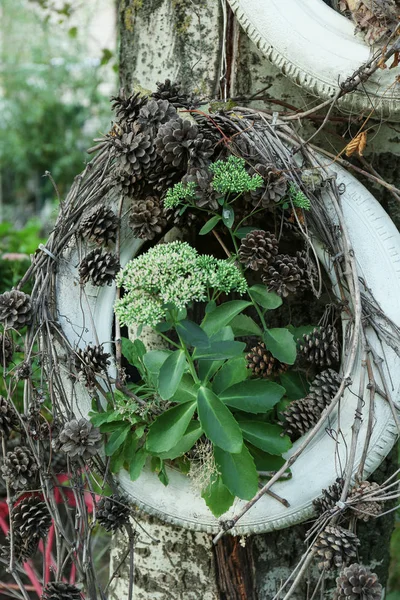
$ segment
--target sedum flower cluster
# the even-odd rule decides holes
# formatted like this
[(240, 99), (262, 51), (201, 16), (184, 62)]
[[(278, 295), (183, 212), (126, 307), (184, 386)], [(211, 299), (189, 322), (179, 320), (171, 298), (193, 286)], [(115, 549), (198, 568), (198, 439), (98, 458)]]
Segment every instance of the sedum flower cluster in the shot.
[(263, 178), (259, 174), (249, 175), (245, 168), (245, 160), (241, 158), (231, 155), (226, 161), (219, 160), (211, 164), (209, 168), (213, 175), (212, 186), (216, 191), (224, 194), (229, 193), (234, 193), (238, 194), (250, 191), (253, 191), (262, 186), (263, 182)]
[(186, 200), (186, 201), (194, 199), (196, 194), (195, 193), (196, 184), (194, 182), (190, 182), (185, 185), (181, 182), (176, 184), (171, 188), (167, 192), (164, 201), (164, 206), (166, 209), (170, 209), (174, 208)]
[(236, 291), (242, 295), (247, 289), (247, 282), (235, 265), (227, 260), (217, 259), (211, 256), (199, 255), (197, 251), (186, 242), (178, 241), (156, 246), (144, 254), (132, 260), (119, 273), (116, 278), (117, 284), (125, 290), (125, 296), (115, 304), (115, 312), (124, 325), (147, 325), (154, 327), (166, 318), (167, 309), (170, 304), (179, 309), (186, 308), (192, 301), (207, 301), (209, 288), (217, 292), (225, 292)]

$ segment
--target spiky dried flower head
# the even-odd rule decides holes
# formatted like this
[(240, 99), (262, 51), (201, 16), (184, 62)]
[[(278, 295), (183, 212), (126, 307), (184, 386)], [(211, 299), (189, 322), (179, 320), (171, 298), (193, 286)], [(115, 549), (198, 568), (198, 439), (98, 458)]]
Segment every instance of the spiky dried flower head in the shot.
[(74, 361), (75, 369), (78, 375), (79, 380), (89, 387), (93, 387), (96, 381), (96, 376), (106, 371), (110, 363), (109, 359), (111, 355), (105, 352), (102, 346), (88, 344), (84, 349), (78, 348), (74, 357)]
[(230, 155), (227, 160), (217, 160), (208, 167), (213, 174), (212, 186), (216, 191), (224, 194), (229, 193), (240, 194), (246, 192), (253, 191), (262, 186), (263, 180), (261, 176), (257, 174), (250, 176), (246, 170), (245, 165), (245, 160), (236, 156)]
[(96, 512), (97, 522), (108, 531), (112, 531), (114, 532), (122, 528), (125, 524), (129, 523), (130, 511), (126, 498), (121, 497), (117, 495), (113, 495), (109, 497), (102, 497), (98, 503)]
[(129, 224), (135, 236), (141, 239), (150, 240), (154, 239), (154, 237), (162, 232), (166, 225), (166, 220), (160, 198), (156, 196), (148, 196), (143, 200), (134, 201), (132, 204), (129, 217)]
[(98, 207), (88, 215), (82, 219), (79, 230), (82, 236), (83, 237), (100, 245), (107, 245), (111, 242), (115, 242), (119, 224), (119, 219), (112, 210), (103, 205)]
[(206, 301), (207, 291), (211, 287), (214, 291), (227, 293), (234, 290), (241, 294), (247, 290), (247, 282), (233, 262), (200, 254), (186, 242), (177, 241), (156, 246), (128, 263), (117, 276), (117, 284), (125, 290), (125, 296), (115, 304), (115, 311), (123, 324), (141, 324), (153, 327), (166, 318), (167, 304), (171, 304), (181, 310), (194, 301)]
[(344, 568), (336, 580), (337, 586), (332, 600), (381, 600), (383, 591), (382, 586), (378, 580), (378, 576), (367, 568), (362, 566), (356, 563)]
[(38, 467), (34, 457), (30, 449), (25, 446), (17, 446), (14, 450), (7, 452), (1, 471), (4, 479), (7, 480), (11, 488), (15, 490), (26, 490), (27, 486), (33, 481), (37, 473)]
[(8, 439), (11, 431), (17, 429), (19, 424), (18, 416), (14, 408), (8, 400), (4, 397), (0, 395), (0, 437), (3, 436)]
[(13, 527), (13, 531), (18, 533), (23, 539), (32, 538), (42, 538), (46, 536), (51, 525), (52, 519), (45, 502), (39, 496), (29, 496), (24, 498), (12, 508), (11, 516)]
[(100, 248), (95, 248), (80, 262), (79, 269), (80, 282), (83, 286), (90, 281), (95, 286), (112, 285), (116, 275), (120, 268), (119, 260), (116, 255), (104, 251)]
[(18, 330), (29, 324), (32, 318), (32, 314), (31, 297), (23, 292), (18, 290), (11, 290), (0, 295), (0, 321), (6, 329), (9, 328), (13, 328)]
[(54, 583), (49, 583), (43, 588), (43, 592), (41, 600), (81, 600), (82, 598), (81, 592), (78, 587), (74, 585), (62, 582), (52, 582)]
[(332, 510), (340, 499), (342, 493), (344, 480), (341, 478), (337, 478), (335, 482), (327, 488), (322, 490), (322, 496), (313, 500), (313, 506), (318, 517), (328, 511)]
[(379, 492), (380, 488), (379, 484), (375, 482), (361, 481), (351, 491), (347, 499), (353, 510), (354, 510), (353, 514), (359, 519), (366, 522), (379, 516), (383, 510), (383, 502), (378, 500), (374, 500), (374, 493), (377, 497), (377, 492)]
[(83, 418), (79, 419), (73, 419), (65, 423), (55, 443), (56, 448), (67, 454), (71, 458), (80, 457), (85, 460), (93, 457), (102, 445), (102, 436), (99, 429), (93, 426), (90, 422)]
[(12, 360), (13, 355), (14, 351), (14, 345), (11, 336), (6, 333), (0, 333), (0, 369), (8, 366)]
[(302, 335), (304, 336), (298, 342), (298, 348), (300, 353), (307, 361), (321, 367), (330, 366), (339, 362), (339, 345), (338, 336), (336, 328), (330, 325), (315, 328), (311, 333)]
[(239, 251), (239, 260), (244, 266), (252, 269), (253, 270), (266, 269), (271, 261), (278, 253), (278, 241), (274, 233), (262, 230), (252, 230), (242, 239)]
[(357, 547), (361, 544), (356, 535), (349, 530), (339, 526), (326, 526), (324, 530), (319, 534), (314, 544), (314, 548), (318, 562), (318, 566), (320, 570), (329, 570), (347, 565), (356, 555)]
[(254, 346), (246, 356), (247, 368), (251, 369), (253, 374), (257, 377), (262, 378), (267, 378), (276, 376), (281, 374), (288, 369), (288, 365), (277, 360), (266, 348), (264, 342), (260, 342), (255, 346)]

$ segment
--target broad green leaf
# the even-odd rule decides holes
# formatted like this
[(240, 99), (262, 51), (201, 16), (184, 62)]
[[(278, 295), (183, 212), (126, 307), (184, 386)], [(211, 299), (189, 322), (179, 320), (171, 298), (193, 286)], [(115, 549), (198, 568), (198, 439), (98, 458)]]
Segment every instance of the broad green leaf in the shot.
[(265, 286), (260, 284), (258, 284), (249, 288), (249, 292), (252, 298), (261, 306), (266, 309), (271, 310), (278, 308), (282, 305), (282, 298), (274, 292), (269, 292)]
[(130, 464), (130, 463), (136, 452), (137, 448), (138, 441), (136, 436), (133, 433), (129, 434), (125, 440), (123, 447), (124, 462)]
[(242, 239), (249, 233), (255, 229), (255, 227), (247, 226), (245, 227), (241, 227), (234, 232), (235, 237), (239, 238), (237, 239)]
[(278, 471), (286, 461), (281, 456), (273, 455), (269, 454), (254, 446), (247, 442), (246, 441), (246, 446), (247, 446), (255, 462), (256, 468), (259, 471)]
[(244, 351), (246, 346), (245, 342), (231, 341), (219, 341), (215, 342), (212, 342), (208, 348), (202, 348), (196, 349), (192, 356), (194, 360), (202, 359), (211, 360), (220, 360), (227, 359), (241, 355)]
[(162, 399), (167, 400), (171, 398), (175, 393), (181, 380), (183, 374), (187, 367), (186, 357), (183, 350), (177, 350), (170, 354), (162, 365), (160, 369), (158, 380), (158, 392)]
[(138, 354), (137, 349), (134, 344), (130, 339), (122, 337), (121, 340), (121, 350), (123, 355), (130, 364), (136, 366), (138, 361)]
[(280, 379), (281, 383), (286, 391), (286, 396), (291, 400), (295, 400), (303, 398), (308, 394), (309, 389), (309, 385), (304, 375), (300, 373), (291, 371), (286, 373), (281, 374)]
[(217, 215), (207, 221), (204, 226), (200, 229), (199, 234), (200, 235), (205, 235), (211, 231), (217, 224), (221, 219), (221, 216)]
[(243, 444), (243, 437), (240, 429), (230, 410), (225, 406), (214, 392), (208, 388), (201, 386), (198, 392), (198, 413), (202, 428), (209, 439), (216, 445), (228, 452), (240, 452)]
[(234, 300), (232, 301), (226, 302), (216, 307), (214, 311), (206, 314), (202, 322), (201, 326), (209, 337), (216, 333), (231, 322), (233, 318), (252, 304), (242, 300)]
[(168, 476), (166, 472), (165, 465), (163, 465), (162, 469), (159, 471), (158, 476), (159, 480), (162, 482), (164, 486), (167, 486), (169, 482), (169, 480)]
[(229, 324), (233, 331), (236, 337), (256, 335), (261, 337), (263, 333), (261, 329), (253, 319), (247, 315), (239, 314), (232, 320)]
[(235, 496), (231, 494), (227, 487), (223, 484), (221, 476), (219, 474), (217, 477), (213, 476), (211, 481), (207, 487), (202, 491), (201, 496), (205, 500), (206, 504), (216, 518), (220, 517), (223, 514), (232, 506)]
[(224, 205), (222, 209), (222, 219), (224, 224), (227, 228), (231, 229), (233, 225), (235, 216), (233, 207), (230, 205)]
[(183, 404), (181, 403), (189, 402), (197, 400), (198, 386), (194, 381), (192, 377), (189, 373), (184, 373), (184, 374), (173, 397), (169, 401)]
[(206, 314), (210, 313), (214, 311), (217, 305), (216, 304), (215, 300), (212, 300), (208, 302), (205, 307), (205, 314)]
[(121, 420), (121, 415), (117, 411), (97, 412), (91, 411), (88, 416), (92, 424), (96, 427), (98, 427), (105, 423), (116, 420)]
[(169, 409), (157, 417), (150, 427), (147, 436), (146, 443), (146, 447), (149, 452), (156, 453), (166, 452), (175, 446), (182, 438), (186, 430), (196, 408), (196, 402), (186, 403), (175, 406)]
[(172, 448), (168, 451), (159, 454), (159, 457), (164, 460), (168, 459), (173, 460), (183, 455), (190, 450), (203, 433), (200, 422), (195, 420), (191, 420), (189, 424), (187, 429), (180, 441)]
[(130, 478), (133, 482), (139, 477), (144, 466), (147, 458), (148, 454), (145, 447), (141, 447), (135, 454), (132, 458), (129, 466), (129, 470)]
[(276, 358), (280, 361), (287, 364), (293, 364), (296, 359), (296, 343), (292, 335), (287, 328), (275, 328), (266, 330), (263, 337), (266, 347), (272, 354)]
[[(211, 378), (224, 363), (225, 359), (221, 360), (214, 361), (212, 360), (202, 359), (198, 361), (198, 373), (200, 378), (203, 382), (211, 380)], [(211, 341), (213, 343), (221, 341), (234, 341), (234, 335), (230, 326), (226, 326), (217, 333), (212, 336)]]
[(305, 325), (297, 327), (295, 327), (291, 325), (290, 325), (286, 328), (292, 333), (295, 340), (296, 340), (302, 339), (303, 335), (312, 333), (315, 329), (319, 330), (321, 328), (320, 327), (313, 325)]
[(271, 454), (281, 455), (291, 447), (291, 442), (289, 436), (281, 436), (283, 431), (280, 426), (268, 423), (252, 420), (238, 420), (244, 439), (262, 450)]
[(217, 373), (212, 383), (213, 390), (217, 395), (235, 384), (247, 379), (249, 375), (249, 370), (244, 356), (240, 356), (228, 360)]
[(124, 447), (122, 446), (111, 456), (110, 461), (109, 468), (112, 473), (117, 473), (121, 470), (123, 466), (125, 461), (124, 452)]
[(254, 379), (245, 381), (238, 383), (223, 391), (219, 396), (222, 401), (229, 406), (245, 412), (256, 413), (264, 413), (270, 410), (281, 399), (285, 392), (285, 388), (274, 382), (262, 379)]
[(106, 456), (112, 456), (116, 450), (120, 448), (124, 442), (131, 428), (130, 424), (125, 425), (124, 427), (116, 430), (112, 433), (105, 447), (105, 452)]
[(103, 423), (103, 424), (99, 426), (101, 433), (111, 433), (117, 430), (124, 428), (127, 424), (128, 423), (120, 418), (121, 419), (117, 421), (113, 421), (109, 423)]
[(232, 454), (216, 446), (214, 448), (214, 454), (215, 460), (224, 484), (233, 495), (246, 500), (252, 499), (256, 494), (258, 490), (258, 476), (254, 461), (250, 453), (244, 444), (239, 453)]
[(168, 357), (172, 352), (168, 350), (154, 350), (146, 353), (143, 357), (143, 361), (153, 383), (157, 384), (158, 380), (158, 376), (161, 368), (163, 364)]
[(207, 335), (203, 329), (198, 325), (192, 321), (185, 319), (177, 323), (176, 328), (179, 335), (185, 343), (187, 347), (188, 346), (201, 348), (208, 347), (210, 343), (210, 341)]

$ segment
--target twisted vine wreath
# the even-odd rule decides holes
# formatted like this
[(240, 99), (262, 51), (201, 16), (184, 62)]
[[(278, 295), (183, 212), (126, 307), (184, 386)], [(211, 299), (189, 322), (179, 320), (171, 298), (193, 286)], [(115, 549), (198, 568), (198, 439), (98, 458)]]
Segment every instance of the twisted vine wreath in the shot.
[[(132, 596), (134, 535), (131, 528), (129, 501), (113, 475), (125, 467), (133, 481), (139, 477), (148, 457), (160, 493), (176, 471), (200, 470), (203, 498), (214, 515), (222, 516), (234, 502), (233, 517), (222, 521), (216, 540), (228, 530), (238, 531), (238, 521), (268, 495), (284, 511), (288, 502), (275, 491), (294, 474), (297, 461), (325, 428), (340, 464), (339, 475), (313, 504), (318, 517), (308, 533), (306, 550), (297, 575), (285, 598), (289, 598), (311, 560), (316, 557), (322, 572), (342, 568), (337, 584), (336, 600), (365, 594), (378, 599), (381, 587), (375, 575), (357, 563), (356, 519), (369, 520), (383, 513), (383, 501), (397, 495), (393, 477), (381, 487), (366, 481), (376, 403), (389, 407), (392, 433), (398, 425), (397, 408), (387, 367), (398, 355), (399, 328), (382, 310), (359, 273), (342, 206), (341, 191), (324, 160), (288, 126), (267, 113), (242, 108), (210, 114), (193, 107), (194, 101), (167, 80), (151, 98), (120, 95), (113, 100), (117, 118), (112, 129), (91, 151), (98, 154), (76, 179), (65, 201), (60, 200), (60, 215), (47, 244), (34, 255), (31, 267), (15, 289), (0, 296), (1, 343), (6, 396), (1, 398), (2, 468), (11, 515), (6, 560), (24, 598), (28, 598), (21, 579), (22, 564), (33, 556), (52, 523), (56, 532), (55, 581), (43, 580), (43, 599), (80, 598), (81, 589), (65, 580), (73, 567), (89, 598), (106, 597), (94, 567), (91, 545), (92, 528), (99, 525), (112, 532), (125, 527), (130, 540)], [(317, 324), (282, 327), (286, 298), (307, 288), (305, 299), (329, 294)], [(341, 450), (341, 414), (355, 413), (346, 461)], [(55, 493), (66, 494), (66, 488), (74, 495), (76, 520), (64, 518)], [(86, 307), (105, 289), (109, 314), (94, 315)], [(25, 380), (23, 410), (18, 411), (12, 398), (19, 380)], [(12, 363), (16, 343), (24, 333), (24, 358), (17, 366)], [(108, 324), (114, 300), (113, 279), (118, 281), (114, 334)], [(335, 322), (342, 313), (342, 362), (338, 373), (339, 338)], [(334, 284), (334, 296), (319, 265), (322, 260)], [(35, 281), (30, 296), (22, 290), (33, 276)], [(68, 293), (74, 298), (72, 284), (78, 292), (79, 303), (68, 301)], [(352, 377), (360, 369), (358, 388), (354, 391)], [(272, 317), (268, 312), (282, 307), (282, 316)], [(347, 413), (343, 397), (354, 398)], [(67, 474), (67, 485), (60, 484), (59, 472)], [(20, 431), (18, 445), (13, 447), (14, 430)], [(88, 509), (87, 494), (94, 500), (93, 513)], [(130, 335), (122, 336), (121, 326), (130, 326)], [(362, 414), (368, 415), (362, 437)], [(87, 331), (95, 337), (87, 344)], [(108, 435), (104, 454), (103, 434)]]

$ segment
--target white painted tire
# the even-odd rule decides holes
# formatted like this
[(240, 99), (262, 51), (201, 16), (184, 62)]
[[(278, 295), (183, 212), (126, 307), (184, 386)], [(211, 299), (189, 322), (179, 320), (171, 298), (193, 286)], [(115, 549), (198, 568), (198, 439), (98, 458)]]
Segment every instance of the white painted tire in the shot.
[[(321, 0), (228, 0), (239, 22), (249, 37), (260, 49), (267, 58), (292, 80), (310, 93), (325, 99), (333, 96), (339, 89), (339, 84), (343, 82), (371, 57), (372, 50), (363, 40), (361, 35), (354, 35), (355, 26), (351, 21), (335, 11)], [(374, 105), (376, 109), (375, 116), (378, 118), (382, 116), (394, 120), (400, 120), (400, 85), (394, 83), (400, 72), (399, 67), (392, 69), (378, 70), (367, 82), (356, 91), (345, 96), (341, 102), (341, 106), (350, 112), (358, 113), (363, 110), (370, 111)]]
[[(263, 497), (240, 521), (234, 532), (243, 534), (252, 532), (259, 533), (281, 528), (303, 521), (312, 515), (312, 502), (338, 475), (338, 464), (344, 465), (351, 438), (351, 431), (357, 400), (361, 367), (359, 363), (352, 377), (351, 391), (347, 388), (340, 404), (340, 417), (342, 437), (338, 446), (323, 429), (292, 467), (292, 479), (274, 484), (274, 491), (290, 502), (290, 509), (268, 496)], [(400, 324), (400, 235), (391, 220), (371, 194), (352, 176), (340, 167), (336, 166), (330, 170), (337, 172), (338, 181), (347, 187), (342, 197), (344, 214), (357, 261), (360, 275), (366, 280), (380, 306), (395, 323)], [(57, 299), (60, 323), (72, 346), (84, 346), (89, 343), (96, 343), (95, 326), (99, 342), (104, 342), (106, 350), (111, 351), (114, 287), (97, 288), (87, 285), (85, 289), (86, 297), (81, 292), (77, 277), (78, 251), (74, 245), (65, 250), (57, 279)], [(169, 468), (170, 483), (166, 488), (147, 468), (136, 482), (131, 482), (128, 473), (123, 471), (119, 477), (121, 486), (139, 508), (166, 521), (183, 527), (212, 533), (218, 531), (218, 523), (197, 493), (193, 490), (187, 477)], [(396, 441), (396, 427), (388, 403), (377, 397), (375, 405), (375, 420), (365, 470), (367, 475), (375, 470)], [(390, 347), (385, 347), (384, 351), (392, 382), (393, 399), (398, 401), (400, 386), (400, 359)], [(125, 264), (138, 250), (140, 245), (125, 224), (122, 232), (121, 263)], [(74, 392), (74, 412), (86, 417), (90, 407), (90, 399), (85, 388), (75, 383)], [(360, 462), (368, 415), (368, 401), (366, 401), (356, 457), (356, 468)], [(234, 507), (223, 517), (229, 519), (244, 503), (236, 499)], [(382, 352), (371, 332), (368, 339), (381, 356)], [(329, 428), (337, 428), (337, 411), (329, 423)], [(63, 377), (64, 385), (71, 387), (71, 379), (67, 375)]]

